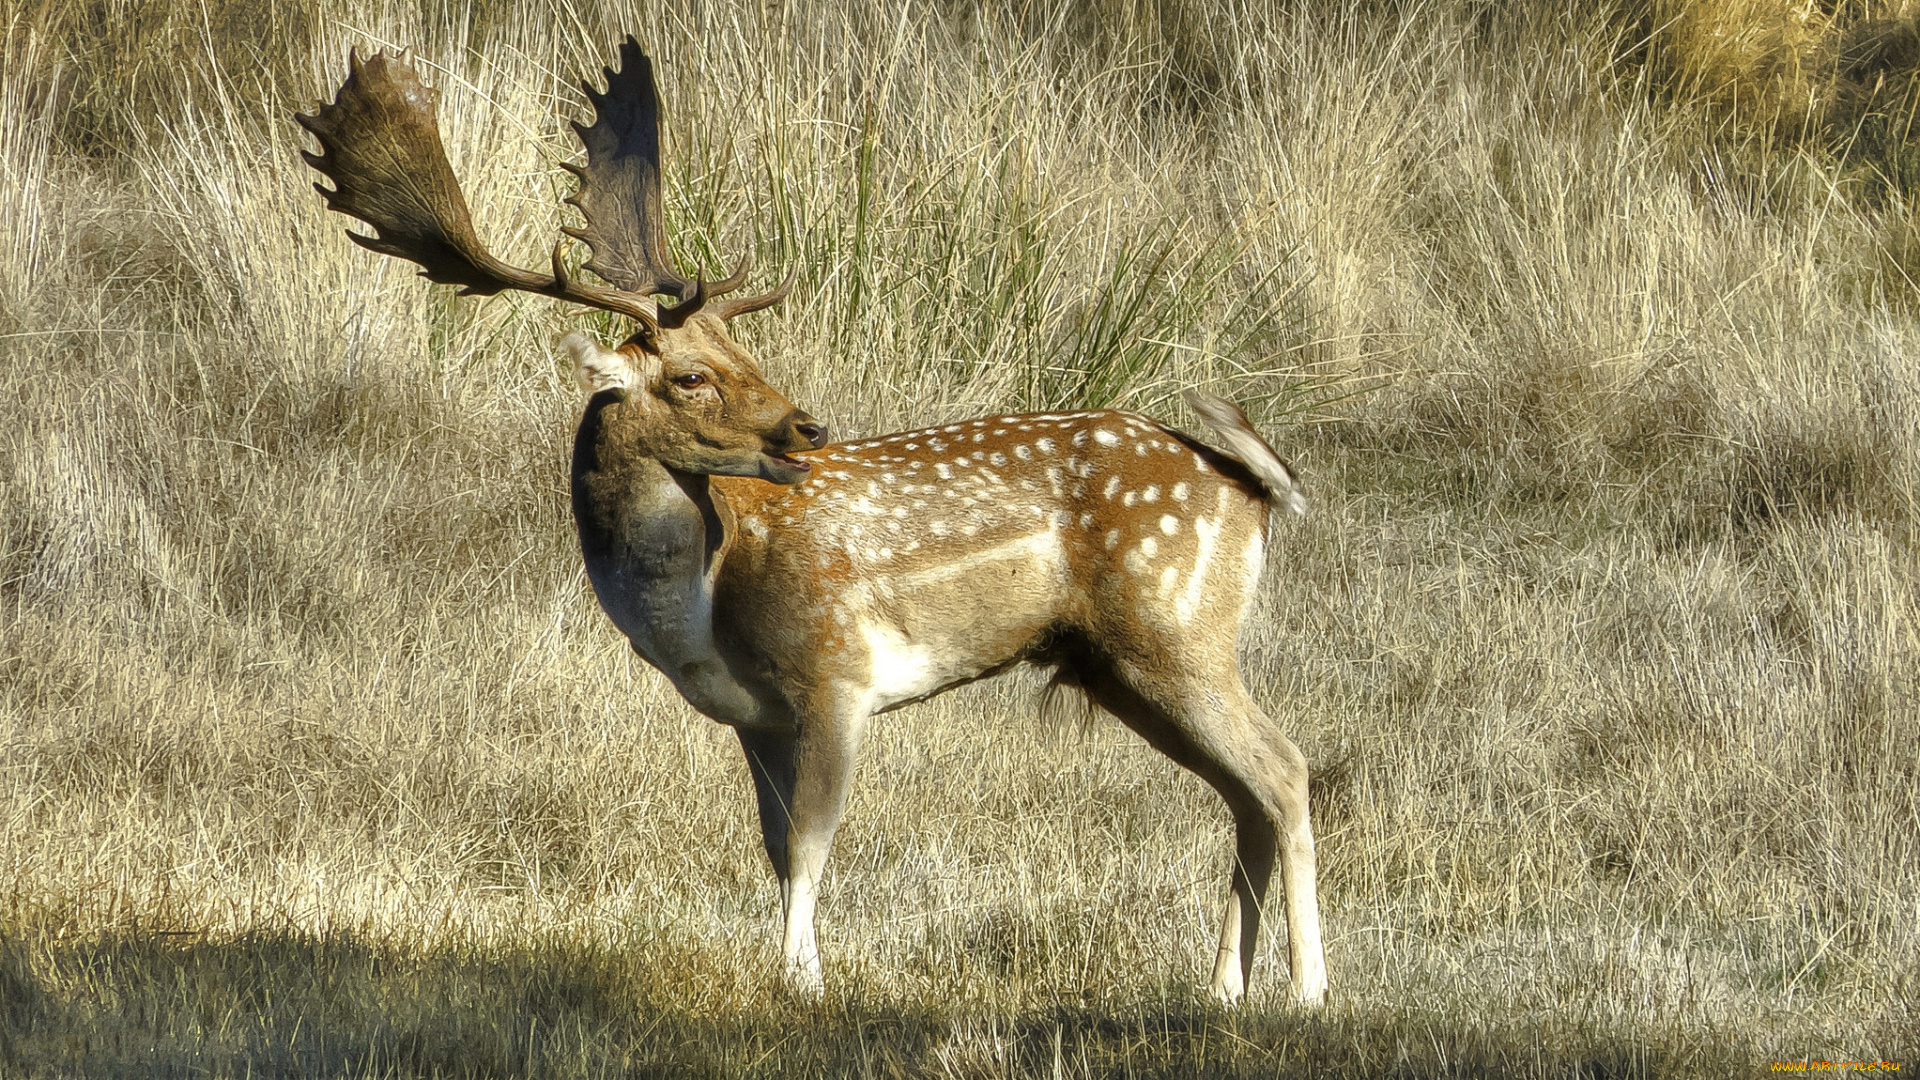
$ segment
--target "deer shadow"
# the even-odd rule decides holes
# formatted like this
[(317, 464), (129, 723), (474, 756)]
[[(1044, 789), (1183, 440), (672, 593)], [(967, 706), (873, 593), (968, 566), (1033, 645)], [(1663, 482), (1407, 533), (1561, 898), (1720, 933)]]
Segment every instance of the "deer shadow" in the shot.
[(858, 984), (820, 1004), (712, 989), (740, 982), (693, 943), (617, 950), (581, 945), (404, 949), (352, 935), (275, 931), (218, 940), (166, 933), (117, 933), (86, 939), (10, 935), (0, 943), (0, 1075), (114, 1076), (713, 1077), (1121, 1076), (1138, 1077), (1652, 1077), (1716, 1071), (1748, 1053), (1731, 1047), (1650, 1045), (1570, 1018), (1503, 1022), (1431, 1011), (1303, 1013), (1273, 1002), (1230, 1012), (1210, 1007), (1183, 986), (1163, 999), (1099, 1005), (1058, 1003), (1027, 1007), (905, 1004)]

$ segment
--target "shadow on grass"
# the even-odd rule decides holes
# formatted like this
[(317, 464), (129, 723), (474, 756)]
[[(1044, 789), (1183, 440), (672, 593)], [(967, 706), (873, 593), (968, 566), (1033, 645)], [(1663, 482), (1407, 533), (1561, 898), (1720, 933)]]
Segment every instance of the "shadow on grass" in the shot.
[(905, 1004), (862, 985), (823, 1005), (802, 1004), (752, 990), (761, 975), (724, 968), (693, 945), (645, 945), (619, 951), (566, 945), (408, 950), (345, 935), (262, 933), (219, 942), (159, 934), (122, 934), (78, 940), (8, 934), (0, 947), (0, 1076), (810, 1077), (1126, 1076), (1130, 1077), (1435, 1076), (1638, 1077), (1723, 1071), (1737, 1051), (1631, 1042), (1573, 1019), (1504, 1025), (1438, 1010), (1365, 1013), (1337, 1007), (1312, 1017), (1278, 1006), (1216, 1012), (1179, 991), (1174, 1004), (1136, 999), (1125, 1004)]

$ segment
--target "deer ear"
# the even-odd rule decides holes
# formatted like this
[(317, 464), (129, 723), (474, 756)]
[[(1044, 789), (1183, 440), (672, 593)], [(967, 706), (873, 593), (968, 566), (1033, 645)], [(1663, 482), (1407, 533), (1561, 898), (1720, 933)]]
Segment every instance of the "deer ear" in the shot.
[(608, 389), (626, 389), (632, 386), (634, 373), (626, 355), (618, 351), (606, 349), (585, 333), (574, 331), (564, 337), (560, 345), (573, 357), (575, 380), (589, 395)]

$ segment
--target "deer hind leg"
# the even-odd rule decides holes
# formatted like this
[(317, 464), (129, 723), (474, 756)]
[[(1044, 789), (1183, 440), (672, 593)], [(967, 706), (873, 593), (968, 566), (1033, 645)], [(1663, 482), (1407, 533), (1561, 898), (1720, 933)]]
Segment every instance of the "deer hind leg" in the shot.
[(1263, 903), (1277, 860), (1285, 889), (1292, 995), (1299, 1004), (1318, 1005), (1324, 1000), (1327, 982), (1318, 913), (1314, 846), (1308, 809), (1306, 759), (1258, 708), (1232, 665), (1204, 665), (1215, 673), (1210, 679), (1193, 670), (1149, 673), (1129, 665), (1113, 665), (1085, 680), (1090, 695), (1155, 747), (1208, 782), (1226, 800), (1236, 824), (1236, 856), (1210, 988), (1217, 1000), (1236, 1004), (1250, 984)]
[(1213, 784), (1226, 798), (1236, 817), (1236, 865), (1224, 915), (1219, 950), (1211, 984), (1214, 995), (1228, 1004), (1238, 1001), (1250, 983), (1263, 901), (1277, 854), (1285, 894), (1289, 963), (1293, 996), (1300, 1004), (1319, 1005), (1324, 1001), (1327, 983), (1317, 899), (1315, 847), (1309, 815), (1307, 763), (1295, 745), (1261, 713), (1236, 680), (1228, 697), (1230, 710), (1204, 741), (1225, 777)]
[(863, 716), (829, 714), (825, 720), (806, 723), (797, 731), (737, 729), (755, 783), (764, 843), (781, 889), (783, 976), (789, 988), (802, 996), (819, 997), (825, 990), (814, 926), (819, 879), (846, 802)]

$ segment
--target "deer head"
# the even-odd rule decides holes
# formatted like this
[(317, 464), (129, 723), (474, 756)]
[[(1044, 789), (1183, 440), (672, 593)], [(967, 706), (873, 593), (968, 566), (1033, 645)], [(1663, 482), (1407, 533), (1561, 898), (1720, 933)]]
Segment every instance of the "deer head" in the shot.
[[(826, 429), (766, 384), (750, 354), (729, 336), (725, 320), (778, 303), (791, 288), (793, 273), (769, 293), (728, 297), (745, 282), (749, 260), (718, 283), (678, 276), (667, 258), (661, 211), (657, 93), (649, 60), (631, 36), (621, 47), (621, 71), (606, 69), (607, 92), (583, 86), (597, 113), (592, 125), (574, 125), (588, 153), (586, 166), (564, 166), (580, 178), (580, 189), (567, 201), (581, 210), (587, 224), (562, 230), (593, 250), (584, 267), (610, 284), (602, 287), (572, 277), (556, 244), (548, 273), (518, 268), (496, 259), (479, 240), (436, 126), (438, 92), (424, 84), (405, 54), (349, 58), (350, 74), (331, 104), (295, 119), (320, 140), (323, 153), (302, 155), (335, 186), (315, 185), (332, 208), (373, 226), (375, 236), (348, 235), (363, 248), (417, 262), (429, 281), (462, 286), (462, 295), (491, 295), (508, 289), (530, 292), (628, 316), (638, 329), (615, 351), (577, 333), (567, 339), (582, 381), (595, 396), (603, 421), (635, 442), (631, 448), (683, 473), (761, 477), (778, 483), (794, 483), (809, 474), (810, 464), (791, 455), (824, 446)], [(658, 308), (650, 296), (672, 295), (678, 302)]]
[(589, 408), (598, 411), (599, 422), (628, 452), (648, 456), (680, 472), (708, 475), (754, 476), (778, 483), (794, 483), (808, 476), (812, 465), (790, 455), (818, 448), (826, 442), (825, 428), (765, 383), (750, 355), (730, 337), (719, 318), (701, 312), (679, 327), (663, 329), (644, 345), (637, 336), (615, 350), (606, 349), (581, 332), (569, 333), (562, 345), (572, 354), (580, 383), (596, 398)]

